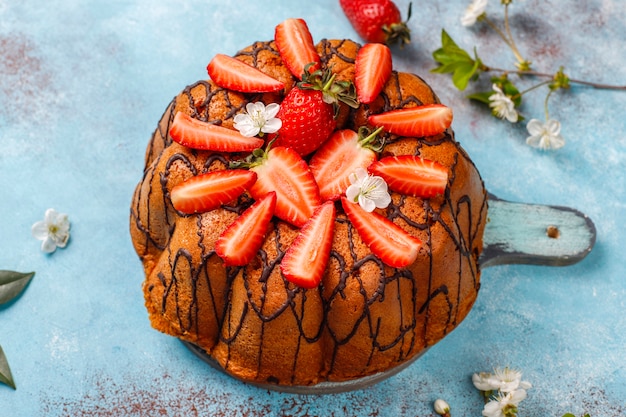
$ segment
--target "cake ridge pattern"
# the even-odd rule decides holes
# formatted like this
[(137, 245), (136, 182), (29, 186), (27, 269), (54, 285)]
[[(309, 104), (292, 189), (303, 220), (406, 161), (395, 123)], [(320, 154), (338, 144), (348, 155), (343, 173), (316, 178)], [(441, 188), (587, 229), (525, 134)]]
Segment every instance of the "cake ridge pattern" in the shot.
[[(281, 277), (278, 265), (295, 234), (294, 228), (274, 218), (254, 264), (243, 267), (224, 267), (213, 246), (219, 231), (253, 202), (249, 196), (243, 195), (235, 202), (208, 213), (185, 215), (175, 212), (169, 201), (169, 189), (184, 178), (218, 169), (226, 169), (230, 160), (238, 156), (188, 149), (173, 142), (167, 133), (176, 111), (185, 111), (199, 120), (229, 122), (249, 101), (279, 101), (277, 94), (247, 94), (245, 99), (227, 92), (208, 81), (199, 81), (189, 86), (169, 104), (147, 148), (144, 175), (135, 192), (131, 209), (131, 234), (138, 254), (144, 263), (146, 304), (154, 327), (200, 346), (228, 372), (244, 380), (301, 385), (347, 380), (387, 370), (419, 354), (453, 330), (468, 313), (480, 287), (480, 273), (477, 261), (482, 245), (482, 230), (486, 221), (487, 201), (482, 182), (472, 162), (448, 131), (433, 140), (390, 138), (384, 152), (423, 155), (445, 146), (453, 156), (448, 162), (450, 179), (444, 195), (435, 200), (396, 195), (385, 212), (386, 217), (421, 236), (420, 265), (413, 268), (390, 268), (365, 248), (356, 231), (341, 211), (335, 220), (336, 240), (331, 251), (328, 269), (334, 272), (317, 289), (305, 290), (291, 285)], [(394, 72), (378, 106), (385, 110), (423, 103), (423, 99), (411, 93), (403, 94), (406, 75)], [(324, 66), (342, 62), (354, 64), (354, 42), (321, 40), (317, 47)], [(273, 56), (278, 61), (280, 57), (271, 42), (257, 42), (235, 56), (249, 58), (255, 66)], [(441, 254), (434, 245), (434, 235), (439, 243), (443, 234), (450, 243)], [(454, 279), (441, 279), (441, 264), (453, 271)], [(433, 101), (438, 98), (421, 78), (412, 75), (427, 88)], [(358, 121), (362, 117), (352, 111), (345, 119)], [(223, 104), (217, 110), (211, 107), (218, 96)], [(456, 185), (456, 181), (477, 183)]]

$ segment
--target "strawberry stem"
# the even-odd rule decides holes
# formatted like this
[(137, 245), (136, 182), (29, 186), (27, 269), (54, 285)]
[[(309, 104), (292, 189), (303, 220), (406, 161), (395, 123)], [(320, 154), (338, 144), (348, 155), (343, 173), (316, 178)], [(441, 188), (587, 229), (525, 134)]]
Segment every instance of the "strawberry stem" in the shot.
[(335, 106), (336, 115), (338, 111), (337, 103), (341, 102), (353, 108), (358, 108), (359, 104), (356, 95), (356, 91), (353, 83), (349, 81), (336, 81), (336, 74), (331, 71), (333, 69), (319, 70), (309, 73), (308, 69), (311, 64), (308, 64), (303, 75), (303, 80), (296, 85), (300, 88), (316, 90), (322, 92), (324, 102)]
[(399, 41), (402, 47), (406, 44), (410, 44), (410, 31), (407, 24), (411, 16), (412, 12), (412, 3), (409, 3), (407, 17), (405, 21), (388, 25), (384, 25), (382, 29), (386, 36), (386, 44), (391, 45), (396, 43)]
[(326, 83), (323, 85), (322, 89), (325, 91), (330, 90), (331, 87), (334, 82), (335, 78), (336, 78), (336, 74), (333, 73)]
[(381, 139), (378, 135), (383, 129), (383, 127), (380, 127), (373, 131), (369, 131), (371, 130), (365, 126), (361, 126), (358, 130), (358, 142), (361, 147), (372, 150), (377, 153), (383, 150), (384, 144), (384, 139)]
[(229, 169), (249, 169), (255, 166), (261, 165), (267, 158), (268, 153), (276, 139), (279, 137), (277, 136), (271, 140), (264, 149), (260, 148), (255, 149), (253, 152), (244, 159), (229, 162)]

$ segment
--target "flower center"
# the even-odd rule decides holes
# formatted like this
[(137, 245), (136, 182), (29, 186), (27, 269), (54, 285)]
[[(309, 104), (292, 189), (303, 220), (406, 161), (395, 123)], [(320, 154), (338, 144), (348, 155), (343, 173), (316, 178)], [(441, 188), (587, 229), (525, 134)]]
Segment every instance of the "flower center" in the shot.
[(259, 110), (255, 110), (250, 116), (252, 119), (255, 126), (260, 128), (264, 126), (266, 122), (265, 114), (264, 112)]

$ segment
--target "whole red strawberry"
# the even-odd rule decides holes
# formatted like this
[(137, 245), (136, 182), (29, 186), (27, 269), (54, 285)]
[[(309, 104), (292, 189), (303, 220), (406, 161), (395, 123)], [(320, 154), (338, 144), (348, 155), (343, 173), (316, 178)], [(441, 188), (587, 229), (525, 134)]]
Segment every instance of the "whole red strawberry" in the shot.
[(319, 147), (334, 131), (336, 124), (333, 107), (323, 101), (323, 94), (319, 91), (295, 87), (289, 91), (284, 99), (276, 116), (283, 122), (274, 146), (284, 146), (292, 149), (302, 156), (309, 154)]
[(390, 0), (338, 0), (345, 14), (352, 25), (361, 38), (368, 42), (377, 43), (384, 43), (390, 45), (399, 42), (403, 45), (410, 42), (410, 32), (406, 24), (410, 17), (411, 13), (411, 6), (410, 4), (406, 21), (402, 21), (400, 11), (394, 2)]
[(330, 70), (324, 71), (318, 70), (310, 74), (305, 70), (303, 81), (289, 91), (280, 105), (280, 109), (276, 116), (282, 122), (282, 126), (276, 135), (270, 136), (270, 140), (276, 139), (273, 146), (289, 147), (302, 156), (308, 155), (319, 147), (328, 139), (335, 129), (336, 125), (335, 115), (340, 101), (354, 107), (358, 107), (354, 85), (350, 82), (341, 82), (335, 81), (335, 76)]

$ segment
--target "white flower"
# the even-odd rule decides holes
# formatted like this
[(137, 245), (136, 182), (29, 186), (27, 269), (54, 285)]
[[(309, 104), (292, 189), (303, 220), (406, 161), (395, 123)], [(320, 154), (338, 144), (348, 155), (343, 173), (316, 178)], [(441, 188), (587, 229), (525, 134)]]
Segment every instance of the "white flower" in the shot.
[(517, 407), (521, 401), (525, 399), (527, 395), (525, 389), (519, 389), (505, 394), (501, 393), (496, 396), (484, 406), (482, 413), (483, 417), (507, 417), (513, 415), (517, 415)]
[(53, 253), (57, 247), (64, 248), (69, 240), (69, 233), (70, 225), (67, 214), (59, 213), (55, 210), (51, 208), (46, 210), (44, 220), (33, 223), (31, 230), (33, 237), (42, 241), (41, 249), (46, 253)]
[(478, 390), (483, 391), (492, 391), (497, 389), (496, 383), (492, 380), (493, 376), (491, 373), (485, 372), (478, 373), (474, 373), (472, 376), (472, 381), (474, 385)]
[(434, 401), (433, 407), (435, 412), (440, 415), (449, 415), (450, 411), (450, 407), (446, 401), (442, 399), (438, 399)]
[(565, 140), (560, 134), (561, 124), (556, 120), (552, 119), (548, 120), (544, 123), (536, 119), (531, 119), (527, 125), (527, 129), (530, 135), (526, 140), (526, 143), (530, 146), (544, 150), (561, 148), (565, 144)]
[(376, 208), (385, 208), (390, 204), (391, 198), (388, 192), (387, 185), (381, 177), (369, 175), (365, 169), (361, 168), (357, 168), (355, 172), (349, 175), (351, 184), (346, 191), (346, 197), (353, 202), (358, 202), (363, 209), (368, 212), (372, 212)]
[(496, 92), (489, 97), (490, 104), (488, 105), (492, 108), (493, 114), (502, 119), (506, 118), (509, 122), (513, 123), (517, 122), (519, 116), (514, 103), (509, 96), (505, 94), (496, 84), (492, 84), (492, 88)]
[(276, 103), (272, 103), (266, 106), (261, 102), (247, 103), (246, 108), (247, 114), (243, 113), (237, 114), (234, 118), (234, 126), (244, 137), (252, 137), (258, 135), (260, 132), (265, 133), (274, 133), (279, 130), (282, 125), (281, 120), (275, 117), (279, 110), (280, 106)]
[(511, 392), (517, 390), (518, 388), (527, 389), (531, 388), (532, 386), (529, 382), (521, 380), (523, 372), (506, 367), (504, 368), (498, 368), (494, 369), (494, 373), (492, 376), (491, 381), (494, 385), (495, 388), (505, 393)]
[(486, 7), (488, 3), (488, 0), (474, 0), (466, 9), (464, 14), (461, 19), (462, 25), (466, 27), (474, 25), (479, 17), (484, 14)]

